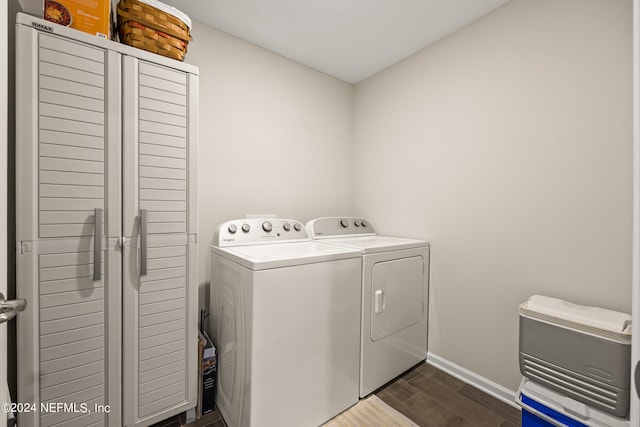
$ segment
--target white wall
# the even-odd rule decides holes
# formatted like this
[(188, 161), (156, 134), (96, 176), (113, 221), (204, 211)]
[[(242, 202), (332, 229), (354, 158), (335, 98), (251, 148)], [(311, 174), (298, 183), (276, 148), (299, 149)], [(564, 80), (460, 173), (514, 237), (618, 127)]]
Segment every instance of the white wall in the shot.
[[(633, 129), (633, 231), (632, 276), (632, 298), (633, 324), (640, 325), (640, 0), (633, 0)], [(640, 425), (640, 390), (635, 381), (631, 381), (630, 425)], [(640, 336), (637, 332), (633, 334), (631, 362), (632, 368), (632, 378), (635, 378), (636, 370), (640, 368)]]
[[(0, 292), (8, 298), (7, 273), (7, 250), (8, 246), (7, 229), (7, 204), (8, 136), (8, 56), (5, 52), (8, 52), (8, 5), (3, 3), (0, 7), (0, 52), (4, 52), (0, 57), (0, 166)], [(11, 397), (7, 395), (8, 380), (7, 373), (8, 354), (7, 325), (3, 323), (0, 327), (0, 403), (9, 402)], [(7, 413), (0, 415), (0, 427), (7, 427)]]
[[(0, 290), (6, 297), (7, 293), (7, 245), (7, 215), (8, 205), (7, 201), (8, 141), (8, 116), (9, 112), (8, 103), (8, 31), (8, 5), (3, 3), (0, 7), (0, 41), (0, 52), (4, 52), (0, 57), (0, 103), (1, 108), (0, 115), (0, 207)], [(4, 334), (2, 339), (0, 339), (0, 346), (4, 341)]]
[[(30, 14), (34, 16), (42, 17), (43, 10), (43, 6), (44, 2), (40, 0), (9, 0), (19, 5), (18, 7), (20, 11), (26, 13)], [(15, 22), (15, 17), (11, 20)]]
[(354, 119), (354, 213), (368, 217), (380, 232), (429, 239), (432, 245), (429, 351), (508, 388), (517, 389), (518, 304), (537, 293), (622, 311), (631, 312), (632, 100), (632, 0), (513, 0), (493, 13), (358, 85), (355, 92)]
[(200, 301), (203, 305), (209, 276), (208, 250), (216, 225), (226, 220), (243, 217), (247, 214), (272, 214), (305, 222), (315, 216), (349, 214), (351, 204), (350, 179), (353, 87), (348, 84), (196, 22), (193, 28), (194, 40), (190, 43), (186, 61), (200, 67), (199, 201), (200, 267)]

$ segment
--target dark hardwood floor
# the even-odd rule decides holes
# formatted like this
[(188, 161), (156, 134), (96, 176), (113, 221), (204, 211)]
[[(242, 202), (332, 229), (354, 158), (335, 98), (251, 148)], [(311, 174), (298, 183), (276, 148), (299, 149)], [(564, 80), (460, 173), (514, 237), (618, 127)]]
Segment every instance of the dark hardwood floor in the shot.
[(426, 363), (422, 363), (393, 381), (374, 393), (381, 399), (390, 406), (403, 414), (422, 427), (476, 426), (481, 427), (511, 427), (520, 426), (520, 411), (507, 404), (452, 376)]
[[(520, 426), (520, 411), (505, 403), (492, 397), (470, 385), (426, 363), (421, 363), (374, 393), (390, 406), (403, 414), (422, 427), (513, 427)], [(214, 412), (186, 425), (184, 414), (156, 424), (151, 427), (227, 427), (218, 412)]]
[(216, 408), (215, 411), (204, 416), (199, 419), (188, 424), (187, 425), (185, 421), (186, 417), (184, 413), (153, 425), (150, 427), (180, 427), (184, 426), (193, 427), (226, 427), (226, 425), (220, 416)]

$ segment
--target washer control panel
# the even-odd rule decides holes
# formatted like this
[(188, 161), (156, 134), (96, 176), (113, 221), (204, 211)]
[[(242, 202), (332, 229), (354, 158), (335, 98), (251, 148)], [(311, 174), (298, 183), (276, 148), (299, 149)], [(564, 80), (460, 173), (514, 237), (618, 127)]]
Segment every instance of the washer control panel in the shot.
[(305, 227), (299, 221), (287, 219), (273, 218), (253, 218), (251, 219), (241, 219), (228, 221), (223, 223), (218, 226), (214, 235), (213, 245), (220, 247), (250, 245), (268, 243), (278, 243), (302, 240), (309, 240)]
[(312, 239), (317, 239), (337, 237), (375, 235), (375, 231), (369, 222), (363, 218), (353, 217), (328, 217), (326, 218), (318, 218), (310, 221), (306, 224), (307, 232)]

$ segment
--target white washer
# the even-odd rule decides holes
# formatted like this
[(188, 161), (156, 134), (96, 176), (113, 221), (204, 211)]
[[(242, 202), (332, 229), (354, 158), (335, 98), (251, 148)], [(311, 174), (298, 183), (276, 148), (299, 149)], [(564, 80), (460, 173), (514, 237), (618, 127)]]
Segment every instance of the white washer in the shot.
[(229, 427), (266, 426), (318, 426), (358, 401), (360, 314), (359, 310), (361, 258), (358, 250), (310, 241), (303, 225), (296, 221), (270, 218), (229, 221), (219, 225), (211, 249), (211, 310), (213, 322), (213, 340), (218, 350), (218, 381), (216, 402), (221, 414)]
[(364, 397), (416, 364), (426, 359), (427, 347), (429, 244), (424, 241), (382, 236), (378, 236), (371, 225), (361, 218), (344, 218), (318, 218), (307, 223), (306, 227), (310, 236), (323, 242), (359, 250), (363, 258), (362, 279), (361, 358), (360, 371), (360, 397)]

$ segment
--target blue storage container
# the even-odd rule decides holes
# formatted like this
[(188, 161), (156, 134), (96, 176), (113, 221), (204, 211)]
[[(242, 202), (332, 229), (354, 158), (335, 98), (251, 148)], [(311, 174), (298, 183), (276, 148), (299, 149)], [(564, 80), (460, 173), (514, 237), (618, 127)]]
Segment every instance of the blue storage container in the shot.
[[(561, 423), (561, 425), (569, 427), (588, 427), (588, 426), (571, 418), (545, 406), (542, 404), (522, 394), (520, 398), (522, 403), (536, 412), (536, 414), (525, 409), (522, 410), (522, 427), (556, 427), (551, 421), (553, 421)], [(548, 421), (542, 418), (544, 416)]]
[(521, 423), (522, 427), (555, 427), (550, 422), (546, 421), (532, 413), (528, 411), (523, 409), (522, 412), (522, 419)]
[(522, 427), (588, 427), (592, 426), (629, 427), (629, 419), (617, 417), (607, 413), (597, 410), (556, 392), (526, 378), (522, 379), (517, 396), (517, 402), (522, 408)]

